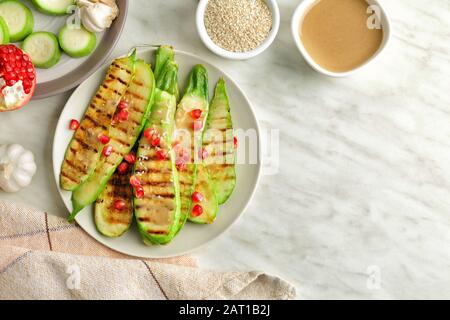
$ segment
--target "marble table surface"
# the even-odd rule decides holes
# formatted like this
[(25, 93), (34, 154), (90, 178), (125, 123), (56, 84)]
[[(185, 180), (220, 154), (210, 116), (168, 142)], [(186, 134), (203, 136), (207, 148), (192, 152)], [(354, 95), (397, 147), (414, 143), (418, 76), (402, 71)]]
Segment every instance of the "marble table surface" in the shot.
[[(122, 38), (113, 55), (123, 54), (134, 44), (145, 43), (159, 44), (169, 43), (180, 49), (198, 54), (220, 67), (234, 78), (252, 101), (263, 130), (280, 129), (280, 163), (278, 174), (263, 175), (254, 200), (241, 220), (223, 236), (195, 254), (201, 266), (222, 269), (260, 269), (283, 277), (296, 285), (299, 299), (416, 298), (450, 298), (450, 50), (450, 2), (446, 0), (404, 0), (384, 1), (393, 21), (393, 38), (387, 52), (374, 64), (355, 76), (343, 79), (333, 79), (322, 76), (310, 69), (299, 55), (290, 34), (290, 19), (298, 0), (279, 0), (282, 19), (279, 34), (272, 47), (262, 55), (245, 62), (228, 61), (215, 56), (204, 47), (196, 33), (194, 17), (197, 0), (131, 0), (129, 17)], [(66, 216), (67, 212), (57, 193), (52, 171), (51, 149), (54, 131), (58, 117), (70, 92), (32, 103), (22, 110), (0, 115), (0, 143), (19, 143), (34, 151), (38, 165), (38, 172), (31, 186), (17, 194), (0, 193), (0, 199), (23, 202), (61, 216)]]

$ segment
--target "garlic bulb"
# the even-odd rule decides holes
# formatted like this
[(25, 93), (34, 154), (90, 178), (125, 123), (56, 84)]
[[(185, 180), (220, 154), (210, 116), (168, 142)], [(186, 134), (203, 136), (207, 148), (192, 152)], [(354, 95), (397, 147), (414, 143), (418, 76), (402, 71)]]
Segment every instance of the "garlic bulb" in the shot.
[(78, 0), (77, 2), (80, 12), (80, 17), (84, 27), (88, 30), (95, 33), (101, 32), (110, 27), (112, 23), (119, 13), (119, 10), (115, 0)]
[(33, 154), (18, 144), (11, 145), (0, 145), (0, 189), (2, 189), (6, 192), (16, 192), (30, 184), (33, 176), (36, 172), (36, 166)]

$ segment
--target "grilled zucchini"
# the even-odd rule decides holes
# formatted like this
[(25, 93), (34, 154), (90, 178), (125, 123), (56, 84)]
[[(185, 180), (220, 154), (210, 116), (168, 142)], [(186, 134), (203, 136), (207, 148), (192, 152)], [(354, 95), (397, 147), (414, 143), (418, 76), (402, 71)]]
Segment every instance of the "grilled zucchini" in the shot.
[[(109, 237), (118, 237), (125, 233), (131, 226), (133, 219), (133, 192), (129, 182), (133, 170), (128, 170), (128, 173), (122, 174), (116, 171), (108, 182), (104, 190), (96, 201), (95, 210), (95, 224), (98, 231), (103, 235)], [(119, 209), (116, 206), (116, 201), (123, 201), (123, 208)]]
[(61, 187), (65, 190), (72, 191), (76, 188), (91, 175), (95, 168), (104, 146), (98, 141), (98, 136), (102, 134), (107, 135), (110, 124), (116, 108), (126, 91), (132, 79), (134, 72), (136, 56), (135, 52), (125, 58), (114, 60), (110, 67), (102, 84), (92, 99), (81, 123), (67, 149), (61, 170), (60, 181)]
[[(105, 188), (108, 181), (125, 156), (130, 152), (137, 140), (142, 130), (149, 113), (153, 100), (155, 81), (151, 67), (142, 60), (138, 60), (136, 64), (136, 69), (135, 76), (123, 99), (128, 105), (128, 119), (121, 121), (113, 121), (109, 129), (109, 142), (108, 147), (112, 147), (112, 153), (108, 156), (102, 155), (93, 173), (78, 187), (73, 192), (72, 197), (73, 211), (68, 221), (73, 221), (77, 213), (87, 206), (95, 202), (98, 197)], [(118, 109), (117, 112), (122, 112)]]
[[(183, 227), (190, 213), (192, 200), (191, 199), (195, 184), (197, 167), (197, 163), (200, 162), (199, 155), (202, 145), (202, 134), (208, 110), (208, 77), (207, 70), (201, 65), (197, 65), (191, 72), (189, 78), (187, 87), (184, 95), (177, 107), (175, 118), (176, 134), (176, 139), (183, 151), (187, 151), (187, 157), (185, 165), (179, 172), (181, 205), (181, 214), (178, 231)], [(194, 110), (198, 110), (202, 113), (196, 121), (192, 115)]]
[[(174, 126), (174, 116), (176, 108), (176, 99), (178, 72), (178, 67), (171, 58), (164, 62), (165, 66), (161, 67), (161, 55), (171, 54), (166, 51), (172, 51), (171, 47), (161, 47), (157, 52), (156, 64), (155, 68), (158, 72), (157, 87), (151, 115), (146, 125), (144, 134), (139, 143), (137, 159), (135, 166), (135, 175), (139, 180), (144, 191), (144, 196), (139, 199), (136, 195), (134, 199), (135, 215), (139, 231), (145, 244), (165, 244), (171, 241), (175, 235), (178, 228), (180, 213), (180, 205), (178, 176), (175, 164), (175, 156), (172, 146), (172, 138)], [(159, 139), (159, 143), (152, 143), (152, 139)], [(152, 138), (149, 139), (148, 131), (152, 133)], [(162, 157), (161, 152), (167, 154)]]
[(203, 138), (203, 146), (207, 152), (208, 156), (204, 161), (211, 178), (214, 184), (219, 204), (225, 203), (231, 195), (236, 185), (236, 175), (235, 166), (236, 152), (234, 143), (233, 126), (226, 86), (224, 79), (220, 79), (215, 89), (215, 94), (211, 104), (208, 116), (206, 129)]

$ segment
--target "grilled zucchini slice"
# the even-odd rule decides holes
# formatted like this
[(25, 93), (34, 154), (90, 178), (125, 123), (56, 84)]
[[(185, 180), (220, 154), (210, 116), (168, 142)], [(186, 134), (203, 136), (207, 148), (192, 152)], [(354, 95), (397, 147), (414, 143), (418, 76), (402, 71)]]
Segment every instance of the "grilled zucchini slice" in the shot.
[(92, 174), (99, 159), (103, 146), (98, 140), (98, 136), (102, 134), (108, 135), (108, 131), (111, 123), (112, 118), (118, 104), (125, 93), (132, 79), (134, 73), (136, 56), (134, 52), (131, 55), (125, 58), (114, 60), (107, 72), (106, 77), (91, 101), (89, 105), (82, 121), (67, 149), (61, 170), (60, 181), (60, 185), (64, 190), (71, 191), (75, 189)]
[(214, 184), (219, 204), (225, 203), (231, 195), (236, 185), (236, 173), (235, 166), (236, 152), (234, 142), (233, 126), (228, 95), (224, 79), (220, 79), (215, 89), (214, 97), (211, 103), (207, 121), (207, 126), (203, 138), (203, 146), (209, 155), (204, 161), (205, 165)]
[[(203, 199), (200, 203), (196, 203), (192, 202), (191, 207), (189, 218), (188, 217), (189, 221), (194, 223), (201, 224), (210, 224), (214, 222), (216, 218), (218, 212), (219, 206), (217, 198), (214, 184), (213, 184), (209, 173), (205, 165), (203, 163), (197, 165), (197, 172), (195, 186), (195, 191), (200, 193), (203, 197)], [(197, 216), (193, 216), (193, 207), (196, 205), (200, 205), (203, 210), (201, 215)]]
[[(122, 174), (116, 171), (108, 182), (104, 190), (96, 201), (95, 210), (95, 224), (98, 231), (103, 235), (107, 237), (118, 237), (124, 234), (131, 226), (133, 219), (133, 192), (129, 182), (130, 178), (132, 174), (132, 170), (128, 170), (127, 174)], [(124, 201), (125, 205), (123, 209), (117, 210), (114, 202), (118, 200)]]
[[(95, 202), (106, 186), (108, 181), (125, 156), (131, 151), (137, 140), (143, 128), (153, 102), (155, 83), (154, 76), (151, 67), (142, 60), (137, 60), (135, 75), (123, 99), (128, 105), (128, 119), (124, 121), (113, 121), (109, 129), (109, 135), (110, 141), (107, 147), (112, 147), (112, 153), (108, 156), (102, 155), (93, 173), (78, 187), (73, 192), (72, 197), (73, 211), (68, 221), (73, 221), (76, 214), (85, 207)], [(122, 112), (118, 109), (117, 112)]]
[[(178, 229), (180, 213), (180, 204), (178, 175), (175, 165), (175, 156), (172, 146), (172, 138), (174, 126), (174, 116), (176, 108), (176, 99), (175, 94), (177, 90), (178, 67), (172, 59), (165, 62), (164, 67), (160, 67), (160, 55), (165, 55), (167, 50), (173, 51), (168, 47), (162, 47), (157, 51), (156, 68), (159, 75), (152, 112), (145, 128), (146, 132), (152, 132), (154, 136), (160, 137), (160, 145), (155, 147), (148, 138), (144, 136), (140, 139), (135, 167), (135, 175), (139, 180), (144, 190), (143, 198), (134, 197), (135, 215), (139, 231), (145, 244), (166, 244), (172, 240)], [(168, 153), (165, 160), (158, 156), (158, 150), (164, 150)]]
[[(197, 165), (200, 160), (198, 156), (202, 146), (202, 134), (208, 111), (208, 76), (206, 68), (202, 65), (198, 65), (193, 68), (190, 74), (187, 87), (184, 95), (177, 107), (175, 118), (176, 134), (177, 143), (181, 146), (182, 150), (187, 151), (187, 157), (185, 167), (179, 171), (181, 206), (181, 214), (178, 231), (183, 227), (190, 213), (192, 200), (191, 199), (195, 184)], [(192, 111), (198, 109), (202, 112), (199, 120), (194, 120), (192, 116)], [(194, 131), (194, 126), (198, 127)]]

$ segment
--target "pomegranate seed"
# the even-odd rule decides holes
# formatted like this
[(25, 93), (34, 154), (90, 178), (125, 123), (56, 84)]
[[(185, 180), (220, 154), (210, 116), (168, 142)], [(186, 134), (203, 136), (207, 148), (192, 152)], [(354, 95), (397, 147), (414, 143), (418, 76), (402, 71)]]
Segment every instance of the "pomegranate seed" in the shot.
[(177, 157), (175, 163), (176, 161), (176, 166), (179, 171), (182, 171), (186, 169), (186, 163), (189, 159), (184, 158), (180, 157)]
[(195, 121), (194, 121), (192, 125), (192, 129), (195, 131), (200, 131), (203, 127), (203, 122), (201, 120), (197, 120)]
[(123, 110), (120, 110), (117, 116), (118, 116), (118, 118), (119, 122), (123, 122), (128, 120), (129, 114), (127, 110), (125, 109), (121, 109)]
[(69, 130), (76, 130), (78, 129), (80, 125), (78, 120), (74, 119), (73, 118), (70, 122), (69, 128), (71, 129)]
[(118, 172), (123, 175), (124, 174), (126, 174), (128, 172), (129, 166), (127, 162), (122, 162), (118, 167)]
[(124, 157), (125, 161), (129, 163), (130, 164), (135, 164), (136, 160), (136, 156), (132, 153), (129, 154)]
[(145, 194), (144, 192), (144, 188), (141, 186), (134, 188), (135, 194), (135, 195), (138, 199), (142, 199), (143, 198)]
[(188, 151), (181, 146), (179, 144), (175, 146), (174, 150), (176, 154), (177, 158), (177, 161), (189, 162), (190, 158)]
[(203, 210), (202, 206), (201, 206), (197, 204), (197, 205), (194, 206), (192, 210), (192, 214), (194, 217), (198, 217), (198, 216), (202, 215), (203, 211)]
[(22, 81), (24, 82), (23, 83), (24, 87), (28, 88), (31, 87), (31, 83), (30, 80), (26, 79)]
[(154, 135), (151, 140), (151, 145), (155, 147), (156, 147), (160, 146), (161, 140), (161, 138), (159, 136), (155, 135)]
[(124, 209), (126, 206), (126, 204), (124, 200), (120, 199), (114, 201), (114, 205), (115, 209), (120, 211)]
[(203, 160), (207, 158), (208, 158), (209, 154), (205, 148), (202, 148), (199, 152), (199, 158)]
[(181, 149), (177, 151), (179, 152), (177, 154), (178, 158), (184, 160), (185, 162), (189, 161), (189, 154), (187, 150), (183, 148), (181, 148)]
[(167, 151), (163, 149), (158, 149), (156, 152), (157, 159), (160, 160), (165, 160), (167, 157)]
[(130, 179), (130, 184), (135, 188), (141, 187), (141, 181), (136, 176), (132, 176)]
[(186, 163), (184, 162), (178, 162), (177, 164), (176, 162), (176, 167), (178, 171), (184, 171), (186, 168)]
[(234, 144), (234, 148), (237, 149), (238, 147), (238, 141), (237, 137), (235, 137), (233, 138)]
[(111, 155), (113, 151), (113, 147), (109, 145), (108, 145), (104, 147), (102, 153), (105, 157), (109, 157)]
[(110, 142), (110, 138), (107, 136), (103, 134), (100, 134), (98, 137), (99, 142), (105, 145), (109, 143)]
[(120, 111), (121, 110), (128, 108), (128, 102), (123, 100), (119, 103), (118, 107)]
[(202, 202), (204, 200), (204, 196), (200, 193), (196, 191), (192, 194), (192, 201), (196, 202), (197, 203)]
[(145, 130), (144, 133), (144, 137), (150, 140), (151, 140), (152, 136), (154, 135), (155, 131), (153, 128), (149, 128)]
[(198, 120), (201, 116), (202, 114), (202, 110), (198, 109), (193, 109), (195, 110), (192, 110), (190, 114), (191, 116), (194, 120)]

